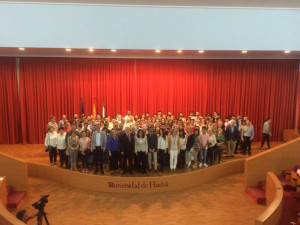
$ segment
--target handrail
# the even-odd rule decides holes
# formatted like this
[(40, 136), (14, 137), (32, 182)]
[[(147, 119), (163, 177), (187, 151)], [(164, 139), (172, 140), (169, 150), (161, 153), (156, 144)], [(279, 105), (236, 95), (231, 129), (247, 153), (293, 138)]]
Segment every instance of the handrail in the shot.
[(267, 208), (255, 221), (255, 225), (276, 225), (280, 224), (281, 217), (282, 213), (283, 189), (281, 183), (275, 174), (271, 172), (267, 172), (266, 177), (266, 194), (268, 207)]

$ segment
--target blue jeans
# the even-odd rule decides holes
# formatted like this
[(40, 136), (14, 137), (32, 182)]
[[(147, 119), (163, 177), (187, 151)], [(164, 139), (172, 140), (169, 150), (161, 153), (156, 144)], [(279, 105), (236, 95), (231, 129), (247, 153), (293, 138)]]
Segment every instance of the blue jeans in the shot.
[[(199, 162), (200, 163), (204, 163), (203, 164), (207, 162), (207, 151), (209, 150), (205, 149), (200, 149), (200, 154), (199, 152), (200, 157)], [(202, 162), (202, 158), (203, 158), (203, 162)]]

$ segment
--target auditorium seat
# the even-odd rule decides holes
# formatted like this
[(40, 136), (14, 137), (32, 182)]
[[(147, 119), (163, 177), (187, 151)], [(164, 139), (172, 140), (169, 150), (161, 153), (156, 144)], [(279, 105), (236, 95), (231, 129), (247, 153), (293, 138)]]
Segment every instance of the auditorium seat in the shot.
[(9, 185), (7, 187), (7, 208), (14, 209), (18, 208), (22, 201), (26, 196), (26, 192), (22, 191), (14, 191), (13, 187)]

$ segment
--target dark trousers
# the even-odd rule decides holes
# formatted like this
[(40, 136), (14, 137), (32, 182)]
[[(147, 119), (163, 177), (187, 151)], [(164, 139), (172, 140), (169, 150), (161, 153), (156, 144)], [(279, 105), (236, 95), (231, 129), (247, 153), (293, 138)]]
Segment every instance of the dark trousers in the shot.
[(158, 150), (158, 157), (159, 157), (158, 159), (160, 167), (160, 171), (163, 172), (164, 172), (165, 157), (165, 150), (159, 149)]
[(68, 158), (66, 154), (66, 149), (59, 149), (60, 164), (60, 167), (63, 167), (63, 164), (65, 164), (67, 168), (68, 166)]
[(208, 148), (207, 157), (207, 163), (208, 163), (212, 164), (215, 160), (214, 159), (214, 153), (216, 146), (213, 146)]
[(111, 151), (110, 164), (110, 170), (118, 170), (118, 168), (119, 154), (120, 154), (119, 151)]
[(84, 154), (81, 154), (82, 164), (82, 165), (84, 169), (88, 169), (88, 162), (90, 151), (89, 149), (88, 149), (84, 151)]
[(248, 155), (251, 155), (251, 142), (250, 137), (245, 136), (243, 137), (244, 141), (244, 145), (243, 143), (244, 150), (243, 152), (245, 155), (248, 150)]
[(263, 147), (265, 140), (267, 140), (267, 144), (270, 149), (269, 136), (269, 134), (263, 133), (263, 138), (261, 144), (261, 149)]
[(54, 147), (50, 146), (48, 147), (49, 149), (49, 155), (50, 163), (51, 163), (55, 162), (56, 164), (57, 160), (57, 149)]
[(103, 172), (103, 151), (101, 147), (102, 146), (96, 146), (96, 150), (95, 148), (94, 153), (95, 168), (95, 172), (99, 171), (98, 170), (98, 166), (100, 162), (100, 171)]
[(127, 162), (128, 160), (128, 164), (129, 172), (132, 173), (133, 166), (132, 163), (133, 157), (133, 153), (129, 152), (126, 153), (125, 151), (124, 154), (122, 158), (123, 159), (122, 161), (124, 173), (127, 172)]
[(138, 152), (137, 152), (138, 168), (138, 170), (142, 173), (146, 173), (147, 163), (148, 159), (147, 161), (148, 158), (146, 152), (140, 152), (142, 151)]
[(186, 150), (180, 150), (178, 157), (178, 166), (179, 168), (183, 168), (185, 167), (186, 155)]
[(219, 149), (217, 146), (216, 149), (214, 151), (214, 156), (215, 162), (217, 159), (220, 164), (222, 157), (222, 153), (223, 149)]

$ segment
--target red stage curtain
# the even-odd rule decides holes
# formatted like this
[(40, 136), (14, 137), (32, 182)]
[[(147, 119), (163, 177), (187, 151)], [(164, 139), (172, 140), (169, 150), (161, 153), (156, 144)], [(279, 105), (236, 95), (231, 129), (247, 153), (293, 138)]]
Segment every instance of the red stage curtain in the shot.
[(222, 117), (232, 114), (248, 116), (254, 126), (256, 140), (261, 139), (263, 120), (269, 116), (273, 119), (272, 127), (273, 135), (273, 140), (281, 140), (283, 128), (294, 128), (297, 111), (296, 105), (297, 101), (297, 91), (299, 68), (299, 60), (169, 60), (157, 59), (153, 60), (145, 59), (83, 59), (61, 58), (20, 58), (20, 91), (23, 143), (43, 143), (48, 115), (54, 114), (58, 121), (60, 116), (65, 113), (69, 117), (75, 112), (80, 113), (81, 98), (83, 99), (84, 107), (86, 114), (91, 114), (93, 101), (96, 101), (97, 113), (102, 113), (102, 104), (104, 100), (107, 115), (113, 115), (118, 112), (124, 115), (129, 108), (133, 114), (141, 114), (148, 110), (151, 114), (161, 110), (166, 114), (170, 109), (176, 116), (181, 110), (186, 116), (190, 110), (199, 111), (202, 115), (207, 112), (211, 113), (215, 110), (221, 113)]
[(16, 63), (16, 58), (0, 58), (0, 100), (1, 104), (0, 115), (0, 123), (1, 131), (0, 140), (0, 144), (14, 144), (20, 141), (20, 131), (19, 126), (20, 128), (19, 120), (20, 114), (19, 107), (18, 90), (17, 86)]

